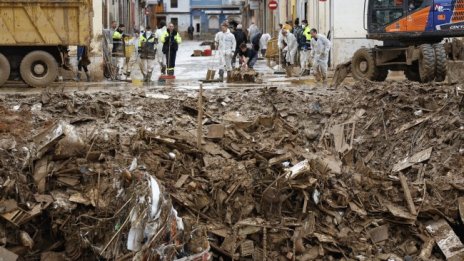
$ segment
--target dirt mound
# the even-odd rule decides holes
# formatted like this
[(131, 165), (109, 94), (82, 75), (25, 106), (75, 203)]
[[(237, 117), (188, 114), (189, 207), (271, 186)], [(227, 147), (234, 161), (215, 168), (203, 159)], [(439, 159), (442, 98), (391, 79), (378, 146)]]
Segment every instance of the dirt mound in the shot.
[[(47, 260), (51, 256), (91, 260), (99, 258), (166, 260), (206, 260), (210, 252), (214, 259), (265, 260), (401, 260), (407, 256), (425, 260), (458, 258), (464, 249), (459, 238), (463, 236), (460, 212), (464, 213), (462, 170), (464, 166), (463, 97), (461, 86), (419, 85), (406, 82), (391, 82), (383, 84), (356, 83), (337, 93), (302, 90), (283, 90), (275, 88), (211, 91), (205, 92), (203, 107), (198, 107), (196, 93), (168, 90), (157, 93), (137, 91), (131, 93), (49, 94), (45, 97), (27, 97), (20, 100), (7, 98), (2, 105), (8, 108), (16, 104), (42, 104), (41, 108), (31, 112), (30, 124), (36, 127), (21, 142), (1, 150), (2, 162), (0, 216), (0, 238), (4, 244), (0, 249), (28, 258)], [(202, 111), (201, 145), (198, 144), (198, 113)]]

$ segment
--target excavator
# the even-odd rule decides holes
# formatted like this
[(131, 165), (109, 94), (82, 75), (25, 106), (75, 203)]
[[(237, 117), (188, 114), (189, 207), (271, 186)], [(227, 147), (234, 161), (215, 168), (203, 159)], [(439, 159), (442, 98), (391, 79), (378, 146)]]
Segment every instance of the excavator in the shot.
[(464, 0), (365, 0), (365, 12), (367, 16), (364, 22), (367, 30), (367, 38), (383, 42), (383, 46), (376, 46), (372, 48), (362, 48), (357, 50), (350, 61), (337, 66), (334, 76), (333, 85), (338, 86), (350, 72), (356, 80), (384, 81), (387, 77), (389, 71), (403, 71), (408, 80), (424, 83), (433, 81), (440, 82), (444, 81), (447, 76), (449, 69), (455, 71), (462, 70), (463, 66), (449, 65), (450, 60), (462, 58), (462, 43), (457, 39), (449, 39), (464, 36)]

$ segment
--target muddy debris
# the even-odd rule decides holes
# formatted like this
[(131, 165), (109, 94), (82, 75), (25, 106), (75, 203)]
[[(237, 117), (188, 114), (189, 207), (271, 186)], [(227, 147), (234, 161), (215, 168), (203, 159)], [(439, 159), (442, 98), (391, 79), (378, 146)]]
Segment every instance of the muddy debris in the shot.
[(172, 90), (83, 93), (47, 93), (47, 102), (43, 102), (43, 95), (19, 97), (5, 96), (0, 106), (6, 117), (0, 118), (0, 253), (8, 260), (97, 260), (103, 259), (126, 260), (462, 260), (464, 168), (464, 112), (462, 105), (462, 85), (423, 85), (407, 82), (357, 83), (340, 87), (344, 91), (331, 96), (302, 89), (288, 90), (272, 88), (204, 91), (201, 110), (197, 104), (197, 93)]

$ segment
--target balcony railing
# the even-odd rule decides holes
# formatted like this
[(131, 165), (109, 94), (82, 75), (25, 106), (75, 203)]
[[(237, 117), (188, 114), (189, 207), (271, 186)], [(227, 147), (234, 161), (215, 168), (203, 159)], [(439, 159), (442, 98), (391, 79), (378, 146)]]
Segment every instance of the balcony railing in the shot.
[(165, 8), (164, 4), (155, 4), (157, 5), (153, 5), (152, 9), (154, 13), (163, 13), (165, 12)]
[(222, 5), (225, 6), (240, 6), (242, 1), (243, 0), (222, 0)]

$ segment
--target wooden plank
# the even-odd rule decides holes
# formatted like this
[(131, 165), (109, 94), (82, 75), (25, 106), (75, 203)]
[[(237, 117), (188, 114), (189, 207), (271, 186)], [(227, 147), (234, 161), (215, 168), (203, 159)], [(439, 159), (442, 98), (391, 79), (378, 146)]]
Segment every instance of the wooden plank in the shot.
[(189, 175), (182, 175), (178, 180), (175, 185), (175, 188), (181, 188), (186, 181), (189, 177)]
[(417, 163), (419, 163), (428, 160), (431, 156), (432, 151), (433, 147), (428, 148), (417, 153), (410, 157), (408, 157), (395, 164), (392, 169), (392, 172), (397, 172), (410, 167)]
[(203, 115), (203, 86), (201, 83), (200, 86), (198, 100), (198, 120), (197, 125), (198, 123), (197, 136), (197, 147), (201, 152), (202, 146), (201, 147), (203, 132), (202, 127), (203, 127), (202, 123)]
[(426, 227), (427, 231), (431, 234), (437, 244), (445, 256), (447, 260), (464, 260), (464, 246), (458, 237), (448, 223), (443, 219), (433, 222), (429, 223)]
[(400, 181), (402, 186), (406, 201), (408, 205), (408, 209), (409, 209), (412, 215), (417, 215), (417, 214), (412, 197), (410, 191), (408, 183), (406, 177), (402, 174), (399, 175)]
[(460, 216), (462, 222), (464, 222), (464, 197), (459, 197), (458, 200), (458, 204)]
[(431, 115), (417, 119), (413, 121), (407, 123), (401, 126), (396, 129), (395, 129), (394, 133), (397, 134), (415, 126), (432, 118), (433, 114)]

